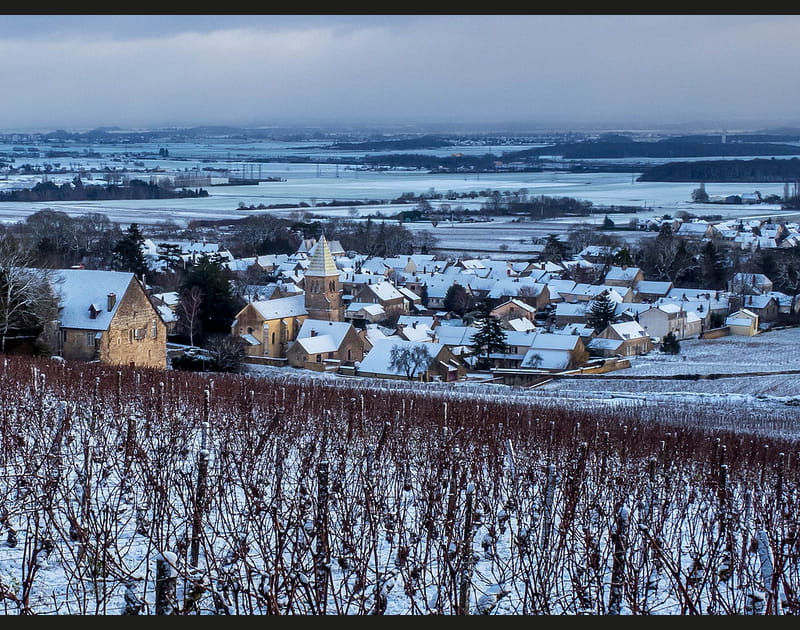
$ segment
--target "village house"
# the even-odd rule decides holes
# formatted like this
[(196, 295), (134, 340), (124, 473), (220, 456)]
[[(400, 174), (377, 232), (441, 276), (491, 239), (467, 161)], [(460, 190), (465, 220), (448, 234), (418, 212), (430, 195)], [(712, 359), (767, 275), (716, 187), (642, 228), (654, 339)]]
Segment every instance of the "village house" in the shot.
[(391, 282), (385, 280), (375, 284), (363, 285), (355, 294), (353, 300), (355, 302), (371, 304), (379, 304), (384, 310), (386, 314), (386, 318), (407, 314), (409, 311), (409, 303), (405, 295), (398, 290)]
[(633, 286), (636, 301), (646, 303), (652, 303), (659, 299), (667, 296), (674, 287), (672, 281), (655, 281), (641, 280)]
[(498, 319), (506, 328), (510, 328), (508, 322), (512, 320), (516, 320), (521, 318), (526, 319), (533, 323), (535, 322), (536, 308), (523, 301), (512, 298), (500, 304), (490, 311), (489, 315)]
[(731, 296), (730, 300), (732, 308), (744, 308), (758, 315), (759, 323), (769, 323), (778, 321), (780, 313), (780, 305), (777, 299), (771, 295), (751, 295), (741, 296)]
[(519, 365), (520, 368), (554, 371), (562, 371), (576, 368), (581, 366), (589, 359), (589, 354), (586, 350), (583, 339), (577, 334), (561, 334), (542, 332), (534, 332), (532, 336), (529, 347)]
[(638, 314), (638, 322), (651, 337), (661, 340), (667, 335), (673, 333), (678, 340), (698, 336), (701, 331), (701, 320), (694, 312), (684, 310), (681, 304), (673, 303), (654, 304)]
[(735, 273), (728, 283), (728, 291), (733, 294), (748, 295), (759, 295), (771, 292), (774, 288), (773, 283), (766, 275), (755, 273), (740, 273)]
[(607, 272), (603, 283), (608, 286), (623, 287), (629, 288), (633, 287), (638, 283), (644, 280), (644, 273), (639, 267), (619, 266), (612, 266)]
[(587, 346), (587, 350), (592, 354), (609, 357), (614, 356), (633, 356), (650, 352), (654, 346), (650, 336), (638, 322), (634, 321), (609, 324), (606, 328), (599, 332), (596, 337), (591, 340)]
[(133, 273), (82, 269), (61, 269), (53, 271), (51, 276), (54, 292), (58, 299), (59, 355), (68, 360), (95, 361), (105, 364), (166, 369), (168, 365), (166, 345), (167, 328), (157, 308), (151, 303), (142, 284)]
[(386, 312), (382, 306), (378, 304), (363, 302), (351, 302), (347, 307), (344, 314), (344, 321), (350, 322), (356, 327), (361, 328), (365, 328), (367, 324), (377, 323), (383, 321), (387, 317)]
[(550, 304), (550, 291), (548, 285), (537, 281), (532, 277), (521, 277), (519, 278), (507, 278), (496, 280), (487, 293), (489, 299), (505, 302), (514, 299), (519, 302), (523, 302), (540, 311)]
[(414, 380), (427, 382), (434, 381), (455, 381), (465, 376), (467, 371), (465, 365), (457, 359), (448, 347), (441, 343), (419, 342), (406, 341), (393, 336), (377, 339), (359, 366), (357, 372), (358, 376), (392, 379), (409, 379), (403, 366), (391, 366), (391, 351), (394, 346), (410, 349), (418, 346), (422, 347), (430, 358), (421, 365), (409, 366), (410, 380)]
[(364, 358), (364, 337), (348, 322), (339, 322), (311, 319), (305, 319), (302, 324), (295, 340), (290, 346), (286, 353), (287, 363), (293, 367), (322, 371), (326, 369), (335, 370), (341, 365), (351, 366)]
[(176, 331), (179, 317), (177, 311), (180, 300), (179, 292), (175, 291), (170, 292), (154, 293), (150, 295), (150, 299), (156, 309), (164, 322), (166, 327), (167, 335), (173, 335)]
[(759, 318), (757, 314), (747, 309), (742, 308), (731, 313), (725, 320), (725, 324), (733, 335), (752, 336), (757, 334), (759, 329)]

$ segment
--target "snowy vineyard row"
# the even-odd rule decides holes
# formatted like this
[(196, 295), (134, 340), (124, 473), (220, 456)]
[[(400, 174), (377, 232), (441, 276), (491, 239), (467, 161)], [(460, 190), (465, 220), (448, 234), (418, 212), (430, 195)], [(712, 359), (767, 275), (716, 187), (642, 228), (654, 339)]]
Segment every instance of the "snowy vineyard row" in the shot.
[(797, 514), (799, 463), (796, 440), (758, 435), (690, 423), (686, 409), (661, 409), (657, 415), (632, 406), (601, 410), (544, 399), (424, 391), (401, 387), (376, 389), (361, 384), (152, 371), (9, 357), (0, 362), (0, 614), (146, 615), (189, 614), (419, 615), (798, 614), (800, 579)]

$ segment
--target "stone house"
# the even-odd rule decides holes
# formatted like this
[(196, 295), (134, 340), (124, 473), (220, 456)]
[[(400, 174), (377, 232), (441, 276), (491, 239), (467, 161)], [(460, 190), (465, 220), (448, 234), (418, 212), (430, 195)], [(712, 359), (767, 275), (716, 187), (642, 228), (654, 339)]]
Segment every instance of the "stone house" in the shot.
[(516, 298), (512, 298), (500, 304), (490, 311), (490, 315), (497, 318), (504, 323), (521, 318), (527, 319), (531, 322), (535, 322), (536, 308)]
[(758, 333), (759, 327), (759, 318), (757, 314), (747, 309), (743, 308), (735, 311), (728, 316), (725, 321), (725, 325), (730, 329), (731, 334), (746, 336), (752, 336)]
[(328, 369), (337, 369), (339, 365), (353, 365), (363, 359), (365, 348), (364, 336), (349, 322), (340, 322), (312, 319), (305, 319), (302, 324), (295, 340), (286, 352), (287, 363), (293, 367), (310, 369), (321, 371)]
[(466, 367), (445, 344), (438, 343), (405, 341), (393, 335), (382, 339), (377, 339), (359, 366), (358, 375), (367, 377), (408, 380), (408, 377), (403, 369), (396, 366), (391, 368), (391, 351), (394, 346), (411, 349), (415, 346), (421, 346), (426, 350), (430, 358), (426, 365), (420, 365), (411, 370), (411, 380), (424, 381), (455, 381), (465, 376), (467, 371)]
[(668, 333), (673, 333), (678, 340), (697, 336), (701, 331), (701, 320), (696, 316), (689, 318), (689, 311), (684, 310), (680, 304), (674, 303), (661, 303), (650, 307), (638, 314), (638, 321), (651, 338), (663, 339)]
[(612, 266), (607, 272), (603, 283), (608, 286), (625, 287), (633, 287), (638, 283), (644, 280), (644, 273), (639, 267), (621, 266)]
[(532, 339), (519, 367), (555, 371), (560, 371), (577, 368), (584, 364), (589, 359), (589, 354), (586, 350), (583, 340), (579, 334), (559, 334), (543, 332), (532, 333)]
[(587, 350), (591, 353), (599, 354), (601, 356), (633, 356), (639, 354), (645, 354), (651, 351), (654, 347), (649, 335), (637, 321), (630, 321), (610, 324), (587, 344)]
[(778, 320), (780, 311), (780, 305), (777, 299), (771, 295), (748, 295), (744, 296), (732, 296), (730, 299), (733, 306), (737, 305), (754, 313), (758, 316), (760, 322), (774, 322)]
[(52, 272), (51, 279), (59, 305), (58, 325), (59, 331), (58, 354), (65, 359), (81, 361), (97, 361), (104, 364), (167, 369), (167, 327), (155, 306), (151, 303), (142, 284), (133, 273), (113, 271), (74, 269), (60, 269)]
[(390, 281), (382, 281), (378, 283), (364, 285), (354, 294), (353, 302), (362, 303), (380, 304), (383, 308), (386, 314), (386, 319), (396, 316), (404, 315), (409, 313), (409, 302), (405, 295), (398, 290)]

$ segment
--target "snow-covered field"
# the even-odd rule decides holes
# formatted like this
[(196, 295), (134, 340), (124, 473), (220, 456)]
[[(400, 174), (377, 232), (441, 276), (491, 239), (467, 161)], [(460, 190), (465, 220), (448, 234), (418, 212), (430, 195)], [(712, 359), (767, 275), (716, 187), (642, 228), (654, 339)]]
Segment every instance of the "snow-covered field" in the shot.
[[(655, 350), (646, 355), (631, 358), (631, 367), (596, 379), (564, 379), (544, 387), (573, 391), (596, 390), (642, 394), (658, 393), (662, 394), (703, 393), (732, 398), (739, 396), (793, 398), (800, 395), (800, 328), (787, 328), (779, 330), (763, 331), (752, 338), (733, 335), (715, 339), (687, 339), (680, 342), (680, 354), (671, 355)], [(747, 375), (766, 372), (771, 373), (766, 375)], [(782, 370), (799, 372), (781, 374)]]

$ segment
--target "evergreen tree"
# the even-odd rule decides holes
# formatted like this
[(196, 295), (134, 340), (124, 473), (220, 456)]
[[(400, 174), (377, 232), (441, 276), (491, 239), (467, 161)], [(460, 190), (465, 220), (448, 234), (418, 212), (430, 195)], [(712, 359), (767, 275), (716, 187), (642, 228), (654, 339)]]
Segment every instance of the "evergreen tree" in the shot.
[(678, 354), (680, 351), (680, 344), (674, 332), (670, 332), (663, 338), (661, 346), (661, 352), (669, 354)]
[(709, 240), (703, 247), (700, 253), (700, 268), (701, 280), (704, 287), (711, 289), (721, 289), (725, 287), (725, 269), (722, 258), (718, 249), (713, 241)]
[(199, 305), (199, 328), (204, 336), (216, 334), (230, 334), (231, 325), (237, 313), (245, 304), (243, 300), (234, 294), (229, 278), (229, 273), (222, 265), (219, 257), (210, 257), (204, 254), (192, 265), (188, 267), (179, 292), (182, 298), (189, 295), (194, 287), (199, 287), (202, 291), (202, 299)]
[(560, 240), (557, 234), (549, 234), (546, 239), (544, 248), (540, 256), (541, 261), (560, 263), (568, 257), (568, 245)]
[(613, 254), (612, 259), (612, 264), (616, 266), (623, 267), (628, 267), (634, 265), (634, 261), (630, 251), (627, 247), (623, 247)]
[(140, 279), (149, 272), (149, 268), (145, 259), (144, 252), (144, 238), (137, 223), (132, 223), (128, 228), (120, 239), (116, 241), (112, 251), (112, 264), (115, 270), (122, 271), (132, 272)]
[(587, 316), (587, 324), (593, 328), (598, 333), (605, 329), (608, 325), (614, 321), (616, 309), (616, 303), (611, 297), (607, 289), (595, 297), (590, 306)]
[(491, 364), (490, 355), (494, 353), (504, 353), (508, 351), (505, 332), (498, 318), (489, 314), (487, 305), (482, 308), (482, 316), (479, 329), (472, 335), (473, 354), (478, 357), (478, 368), (488, 368)]
[(462, 317), (468, 309), (470, 304), (470, 297), (465, 287), (458, 284), (452, 284), (447, 291), (443, 303), (444, 308), (457, 314)]

